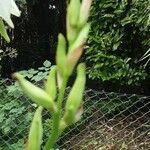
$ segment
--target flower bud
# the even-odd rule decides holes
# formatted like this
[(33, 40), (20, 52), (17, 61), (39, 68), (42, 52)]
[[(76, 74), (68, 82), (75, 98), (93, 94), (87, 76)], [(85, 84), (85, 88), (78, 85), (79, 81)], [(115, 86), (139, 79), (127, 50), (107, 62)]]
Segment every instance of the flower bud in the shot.
[(62, 83), (63, 83), (63, 79), (58, 70), (57, 73), (57, 84), (59, 89), (61, 89)]
[(79, 109), (77, 111), (73, 108), (75, 107), (70, 106), (64, 115), (64, 116), (60, 123), (60, 129), (63, 130), (68, 126), (74, 123), (75, 123), (80, 120), (83, 112), (83, 109), (82, 104)]
[(67, 39), (70, 47), (72, 45), (76, 39), (78, 35), (78, 29), (75, 27), (71, 27), (68, 22), (68, 19), (67, 21)]
[(90, 11), (91, 3), (92, 5), (92, 0), (83, 0), (81, 6), (79, 20), (79, 26), (81, 27), (85, 25), (88, 19)]
[(68, 52), (73, 51), (78, 47), (84, 43), (85, 43), (88, 36), (89, 31), (90, 27), (90, 24), (88, 23), (86, 24), (85, 25), (81, 30), (76, 40), (69, 50), (70, 51)]
[(65, 121), (66, 126), (68, 126), (72, 124), (73, 122), (74, 124), (75, 116), (75, 110), (73, 106), (72, 105), (70, 106), (66, 109), (63, 119), (64, 123)]
[(76, 122), (80, 120), (83, 113), (83, 106), (81, 105), (79, 109), (77, 111), (75, 115), (75, 120), (74, 121)]
[(41, 150), (41, 147), (40, 149), (42, 142), (43, 131), (42, 122), (42, 114), (41, 116), (43, 108), (41, 106), (39, 107), (38, 107), (34, 115), (34, 117), (32, 121), (32, 123), (30, 129), (28, 141), (27, 150)]
[(46, 108), (52, 110), (50, 111), (55, 111), (56, 107), (52, 99), (45, 91), (38, 87), (33, 84), (25, 79), (23, 76), (18, 73), (14, 73), (16, 74), (13, 74), (13, 78), (17, 79), (24, 93), (30, 98), (31, 98), (31, 100), (39, 105), (40, 105)]
[(68, 7), (67, 18), (68, 16), (67, 20), (68, 18), (69, 24), (72, 28), (73, 27), (77, 26), (78, 21), (79, 17), (80, 9), (80, 4), (81, 6), (80, 0), (71, 0)]
[(52, 66), (50, 71), (48, 77), (45, 87), (45, 90), (47, 93), (52, 99), (53, 100), (55, 100), (57, 91), (56, 82), (56, 66)]
[(83, 96), (83, 94), (85, 87), (86, 76), (85, 73), (85, 65), (82, 63), (78, 65), (77, 70), (77, 77), (74, 84), (72, 89), (68, 96), (65, 108), (65, 113), (63, 118), (64, 120), (67, 124), (71, 124), (71, 122), (74, 122), (76, 118), (76, 114), (81, 105)]
[(90, 26), (91, 25), (87, 23), (84, 27), (80, 32), (78, 37), (74, 43), (69, 50), (69, 52), (67, 58), (67, 69), (68, 67), (67, 72), (69, 76), (72, 72), (74, 68), (82, 54), (84, 49), (84, 45), (86, 41)]
[(56, 60), (57, 66), (61, 76), (65, 76), (66, 70), (66, 42), (65, 37), (61, 34), (59, 34), (58, 39), (58, 44), (56, 54)]
[(74, 68), (81, 56), (83, 52), (84, 48), (84, 43), (80, 45), (78, 46), (80, 47), (78, 47), (72, 51), (69, 52), (67, 58), (67, 67), (68, 69), (67, 70), (68, 76), (72, 74)]

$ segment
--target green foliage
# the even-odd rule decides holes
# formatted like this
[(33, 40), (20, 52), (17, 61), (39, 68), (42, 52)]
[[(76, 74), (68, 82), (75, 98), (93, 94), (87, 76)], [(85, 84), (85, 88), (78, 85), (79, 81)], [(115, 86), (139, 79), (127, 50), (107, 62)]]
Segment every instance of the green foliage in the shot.
[(23, 148), (24, 140), (22, 139), (20, 140), (16, 141), (18, 142), (11, 144), (13, 145), (8, 145), (4, 147), (0, 147), (0, 150), (23, 150), (24, 146)]
[[(17, 135), (20, 139), (15, 139), (14, 141), (10, 141), (8, 142), (6, 147), (2, 147), (3, 150), (8, 149), (14, 149), (21, 150), (24, 142), (25, 136), (27, 132), (29, 129), (29, 125), (32, 119), (33, 115), (34, 108), (36, 105), (33, 104), (34, 107), (30, 104), (24, 96), (23, 98), (23, 92), (20, 88), (18, 83), (16, 82), (15, 82), (10, 85), (6, 86), (6, 88), (2, 86), (0, 88), (0, 111), (0, 133), (1, 137), (7, 141), (8, 136), (13, 138), (13, 135)], [(50, 69), (51, 65), (51, 64), (47, 59), (43, 64), (43, 66), (38, 68), (36, 71), (36, 69), (32, 69), (21, 71), (21, 74), (33, 82), (35, 82), (38, 84), (44, 80), (45, 80)], [(44, 125), (47, 134), (48, 134), (49, 129), (48, 122), (50, 122), (51, 121), (46, 119), (43, 125)], [(1, 80), (0, 83), (5, 83), (5, 81)], [(47, 137), (49, 135), (44, 135)], [(19, 98), (22, 97), (22, 99)]]
[(90, 19), (91, 25), (91, 29), (86, 52), (87, 58), (87, 63), (89, 67), (87, 70), (90, 78), (93, 79), (98, 79), (104, 81), (119, 81), (123, 84), (134, 84), (138, 83), (146, 78), (147, 74), (144, 68), (144, 66), (139, 60), (143, 55), (149, 48), (150, 42), (149, 34), (150, 20), (150, 11), (149, 7), (150, 5), (150, 1), (140, 0), (129, 1), (127, 0), (118, 1), (114, 0), (104, 0), (100, 1), (95, 1), (94, 0)]
[[(21, 141), (25, 140), (26, 136), (26, 132), (28, 131), (28, 126), (31, 121), (33, 114), (34, 109), (33, 109), (29, 103), (25, 103), (26, 101), (26, 99), (22, 97), (21, 101), (17, 98), (22, 95), (22, 93), (19, 89), (17, 85), (18, 84), (16, 84), (6, 87), (5, 89), (2, 85), (0, 88), (1, 88), (0, 93), (0, 116), (0, 134), (3, 139), (1, 140), (0, 145), (3, 144), (3, 140), (5, 140), (7, 146), (3, 145), (2, 149), (11, 149), (15, 148), (19, 150), (22, 146), (20, 148), (19, 144)], [(17, 135), (18, 138), (13, 138), (14, 135)], [(10, 137), (15, 140), (9, 140), (9, 136)], [(20, 139), (20, 140), (18, 139), (19, 137)]]
[(34, 82), (38, 82), (43, 80), (48, 78), (47, 77), (47, 76), (50, 70), (51, 64), (47, 59), (43, 64), (43, 66), (38, 68), (39, 69), (34, 69), (32, 68), (28, 70), (26, 70), (20, 71), (21, 74), (28, 79)]

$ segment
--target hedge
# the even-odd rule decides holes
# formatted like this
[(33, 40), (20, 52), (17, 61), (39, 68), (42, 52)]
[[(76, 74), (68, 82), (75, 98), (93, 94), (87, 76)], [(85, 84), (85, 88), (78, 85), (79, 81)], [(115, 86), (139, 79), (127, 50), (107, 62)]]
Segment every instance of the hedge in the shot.
[(88, 68), (87, 71), (90, 79), (97, 79), (100, 81), (110, 81), (114, 82), (118, 81), (122, 84), (139, 84), (143, 80), (148, 79), (148, 74), (146, 70), (149, 66), (149, 64), (145, 67), (145, 61), (139, 61), (142, 57), (146, 51), (148, 51), (150, 43), (150, 6), (150, 1), (146, 0), (93, 0), (93, 6), (91, 11), (91, 15), (89, 20), (91, 23), (91, 29), (88, 41), (86, 53), (86, 60)]

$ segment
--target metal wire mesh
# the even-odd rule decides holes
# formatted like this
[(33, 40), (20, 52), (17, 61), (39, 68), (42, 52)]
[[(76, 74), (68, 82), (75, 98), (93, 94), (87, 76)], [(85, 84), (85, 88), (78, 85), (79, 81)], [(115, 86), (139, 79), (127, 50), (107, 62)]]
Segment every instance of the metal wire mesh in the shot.
[[(132, 95), (116, 93), (108, 93), (104, 91), (97, 91), (90, 89), (85, 90), (84, 103), (84, 112), (80, 121), (66, 129), (66, 130), (59, 139), (57, 143), (60, 150), (64, 149), (69, 150), (118, 150), (150, 150), (150, 97), (146, 96), (142, 96), (133, 94)], [(0, 126), (1, 124), (0, 133), (0, 149), (4, 149), (8, 150), (18, 149), (20, 148), (15, 148), (15, 144), (19, 142), (22, 143), (26, 143), (27, 135), (29, 127), (35, 108), (33, 104), (31, 104), (29, 100), (23, 96), (21, 92), (15, 97), (5, 91), (6, 81), (8, 85), (10, 82), (5, 80), (4, 84), (4, 88), (1, 89), (1, 97), (3, 97), (2, 93), (7, 93), (7, 97), (5, 94), (5, 99), (2, 101), (8, 101), (9, 105), (8, 104), (2, 107), (3, 103), (0, 103)], [(49, 135), (50, 124), (49, 115), (46, 110), (43, 114), (44, 129)], [(3, 114), (4, 107), (9, 107), (7, 112), (7, 108)], [(69, 92), (70, 88), (68, 88), (66, 92), (67, 93)], [(15, 100), (17, 103), (16, 105)]]

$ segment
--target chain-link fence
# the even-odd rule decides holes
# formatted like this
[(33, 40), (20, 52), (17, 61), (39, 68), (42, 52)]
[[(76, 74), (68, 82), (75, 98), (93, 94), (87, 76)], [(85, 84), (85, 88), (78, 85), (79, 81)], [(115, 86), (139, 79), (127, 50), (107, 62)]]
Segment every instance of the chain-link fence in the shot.
[[(133, 94), (132, 95), (116, 93), (108, 93), (104, 91), (97, 91), (90, 89), (85, 90), (84, 103), (84, 112), (81, 120), (67, 129), (58, 140), (57, 145), (60, 150), (66, 149), (67, 150), (150, 150), (150, 97), (146, 96), (141, 96)], [(5, 80), (5, 84), (1, 85), (0, 98), (0, 149), (5, 150), (16, 150), (23, 149), (22, 145), (27, 142), (27, 136), (29, 128), (30, 123), (35, 109), (35, 107), (28, 99), (24, 97), (22, 93), (17, 86), (18, 85), (9, 86), (9, 89), (5, 87), (10, 82)], [(44, 129), (46, 134), (44, 136), (48, 136), (51, 125), (50, 115), (46, 111), (43, 113), (43, 117)], [(69, 87), (66, 92), (67, 94), (69, 91)]]

